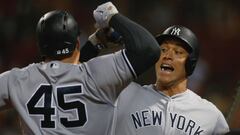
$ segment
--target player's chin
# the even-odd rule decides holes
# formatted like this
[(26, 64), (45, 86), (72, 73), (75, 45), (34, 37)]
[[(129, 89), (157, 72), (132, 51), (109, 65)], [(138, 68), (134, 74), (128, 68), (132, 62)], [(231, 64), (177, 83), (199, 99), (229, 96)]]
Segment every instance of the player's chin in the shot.
[(165, 75), (162, 75), (158, 76), (158, 81), (165, 83), (169, 82), (171, 79), (171, 77)]

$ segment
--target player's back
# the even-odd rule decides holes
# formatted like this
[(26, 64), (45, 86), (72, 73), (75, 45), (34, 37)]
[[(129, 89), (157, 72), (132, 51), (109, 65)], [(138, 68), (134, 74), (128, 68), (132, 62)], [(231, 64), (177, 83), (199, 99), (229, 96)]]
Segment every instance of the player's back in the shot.
[[(112, 124), (113, 111), (114, 107), (114, 102), (121, 90), (129, 83), (132, 77), (131, 72), (124, 72), (118, 71), (118, 67), (121, 68), (128, 69), (127, 64), (121, 64), (122, 66), (115, 66), (118, 64), (110, 64), (112, 58), (109, 58), (105, 64), (103, 60), (103, 66), (110, 65), (101, 70), (101, 66), (97, 60), (93, 60), (87, 63), (81, 64), (79, 65), (67, 64), (57, 61), (46, 63), (41, 63), (29, 65), (28, 67), (21, 69), (13, 69), (8, 77), (8, 84), (2, 89), (8, 89), (10, 99), (14, 106), (21, 116), (23, 123), (23, 127), (25, 134), (63, 134), (70, 135), (79, 134), (77, 135), (87, 134), (91, 135), (98, 134), (107, 135)], [(118, 82), (122, 82), (119, 88), (115, 87)], [(124, 63), (124, 59), (122, 57), (120, 61)], [(116, 76), (114, 72), (120, 72)], [(122, 80), (124, 78), (127, 80)]]

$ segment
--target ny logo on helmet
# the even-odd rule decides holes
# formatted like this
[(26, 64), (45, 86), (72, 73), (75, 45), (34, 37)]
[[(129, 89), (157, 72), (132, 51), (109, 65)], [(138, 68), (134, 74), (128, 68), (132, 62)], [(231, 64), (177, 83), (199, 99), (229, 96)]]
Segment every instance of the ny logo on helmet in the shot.
[(173, 35), (178, 35), (179, 37), (179, 32), (182, 30), (180, 28), (174, 27), (171, 32), (170, 34)]

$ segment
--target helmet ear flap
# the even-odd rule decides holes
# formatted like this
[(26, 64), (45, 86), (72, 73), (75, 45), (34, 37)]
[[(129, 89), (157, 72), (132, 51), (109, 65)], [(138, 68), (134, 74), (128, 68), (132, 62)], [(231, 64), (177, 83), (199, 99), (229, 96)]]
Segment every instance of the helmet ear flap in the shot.
[(186, 73), (187, 76), (193, 75), (192, 74), (196, 66), (197, 60), (198, 59), (190, 58), (192, 56), (189, 56), (186, 61), (185, 67)]

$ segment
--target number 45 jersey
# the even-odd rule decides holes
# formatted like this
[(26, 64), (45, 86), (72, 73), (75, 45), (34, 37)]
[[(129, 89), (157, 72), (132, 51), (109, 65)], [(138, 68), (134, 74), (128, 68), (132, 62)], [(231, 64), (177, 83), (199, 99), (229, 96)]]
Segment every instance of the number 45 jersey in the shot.
[(85, 63), (77, 65), (69, 64), (65, 64), (59, 61), (54, 61), (46, 63), (40, 63), (32, 64), (22, 69), (13, 69), (0, 75), (0, 107), (3, 108), (10, 102), (20, 115), (22, 122), (23, 134), (48, 135), (105, 135), (109, 134), (111, 129), (114, 109), (114, 102), (123, 88), (128, 85), (133, 78), (134, 72), (132, 69), (130, 64), (124, 54), (124, 50), (119, 52), (95, 58)]

